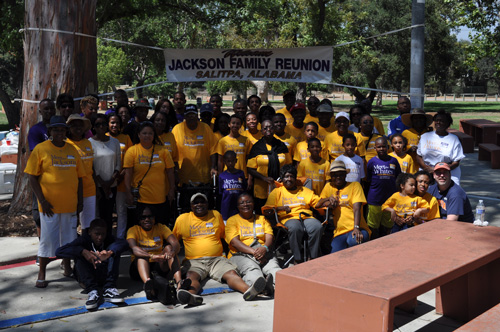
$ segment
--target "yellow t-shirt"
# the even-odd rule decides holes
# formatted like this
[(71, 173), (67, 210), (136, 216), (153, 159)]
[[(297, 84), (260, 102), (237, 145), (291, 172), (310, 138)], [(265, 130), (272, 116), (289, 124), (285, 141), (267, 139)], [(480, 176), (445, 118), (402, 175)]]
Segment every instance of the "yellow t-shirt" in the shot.
[(223, 251), (222, 243), (220, 239), (224, 237), (225, 228), (221, 214), (215, 210), (209, 210), (207, 215), (201, 218), (196, 217), (193, 212), (185, 213), (179, 216), (176, 221), (174, 226), (173, 233), (179, 240), (183, 240), (185, 248), (185, 255), (186, 259), (194, 259), (204, 257), (214, 257), (221, 256)]
[(283, 186), (276, 188), (270, 193), (265, 205), (278, 207), (283, 206), (289, 206), (291, 210), (290, 214), (283, 211), (278, 213), (279, 220), (286, 225), (286, 222), (291, 219), (299, 219), (299, 213), (304, 212), (312, 216), (311, 208), (316, 206), (320, 199), (321, 198), (311, 190), (304, 187), (298, 187), (294, 191), (289, 191)]
[(381, 208), (383, 210), (388, 207), (394, 209), (399, 217), (403, 217), (411, 215), (419, 208), (428, 208), (427, 202), (418, 195), (412, 195), (402, 196), (400, 192), (396, 192), (390, 197), (383, 204)]
[(422, 220), (429, 221), (431, 220), (440, 218), (440, 212), (438, 200), (433, 196), (429, 193), (426, 192), (422, 198), (422, 199), (426, 201), (428, 205), (429, 211), (427, 214), (423, 215)]
[[(259, 155), (254, 158), (247, 160), (247, 167), (256, 169), (257, 172), (267, 177), (269, 160), (267, 155)], [(254, 178), (254, 197), (261, 199), (266, 199), (268, 196), (268, 183), (258, 178)], [(280, 168), (287, 163), (287, 155), (283, 154), (278, 154), (278, 158), (280, 163)], [(269, 151), (271, 150), (271, 146), (266, 144), (267, 150)]]
[(312, 180), (312, 188), (315, 194), (318, 195), (321, 193), (326, 183), (330, 178), (330, 173), (329, 171), (331, 163), (322, 158), (319, 163), (315, 163), (310, 160), (310, 158), (306, 158), (299, 163), (297, 170), (297, 177), (306, 177)]
[(372, 115), (372, 117), (374, 121), (374, 126), (377, 130), (380, 135), (385, 135), (385, 132), (384, 127), (381, 120), (379, 118)]
[(325, 128), (318, 124), (318, 134), (317, 138), (321, 141), (324, 142), (328, 134), (332, 133), (337, 130), (336, 126), (334, 121), (331, 121), (331, 123), (329, 127)]
[(424, 132), (420, 133), (419, 133), (413, 128), (409, 128), (411, 129), (407, 129), (402, 132), (402, 136), (403, 136), (407, 139), (408, 143), (405, 150), (409, 150), (412, 146), (418, 146), (421, 136), (422, 135), (428, 131), (424, 130)]
[[(222, 157), (226, 151), (234, 151), (237, 156), (237, 162), (235, 168), (243, 171), (246, 177), (248, 177), (247, 172), (247, 157), (251, 149), (252, 145), (249, 140), (245, 136), (241, 135), (237, 138), (233, 138), (228, 135), (219, 140), (214, 151)], [(228, 168), (224, 166), (224, 171)]]
[[(383, 136), (377, 134), (373, 134), (371, 138), (368, 136), (369, 137), (364, 136), (360, 133), (356, 136), (357, 140), (361, 140), (362, 143), (365, 148), (365, 165), (367, 165), (368, 161), (377, 155), (377, 153), (375, 149), (375, 140), (380, 137), (382, 137)], [(368, 139), (370, 139), (368, 144), (367, 145)]]
[[(354, 204), (359, 202), (364, 206), (367, 202), (363, 190), (359, 182), (346, 183), (346, 186), (340, 190), (330, 184), (332, 183), (327, 183), (321, 193), (321, 198), (327, 198), (333, 196), (339, 198), (339, 204), (333, 212), (335, 229), (334, 232), (334, 237), (354, 230), (354, 212), (353, 208)], [(363, 216), (363, 210), (361, 206), (360, 215), (360, 228), (364, 229), (370, 234), (372, 234)]]
[[(253, 224), (254, 226), (253, 218), (249, 220), (242, 218), (238, 213), (228, 219), (225, 229), (225, 239), (229, 246), (230, 251), (228, 258), (235, 253), (239, 251), (230, 244), (232, 239), (239, 237), (239, 240), (249, 247), (254, 242), (254, 231)], [(261, 245), (265, 245), (265, 235), (268, 234), (273, 235), (273, 231), (271, 225), (264, 216), (255, 216), (255, 233), (258, 241)]]
[[(109, 132), (105, 134), (107, 135), (116, 138), (120, 142), (121, 160), (123, 166), (123, 163), (126, 151), (133, 145), (129, 135), (123, 134), (121, 133), (116, 136), (113, 136), (109, 134)], [(125, 183), (126, 182), (122, 181), (118, 184), (117, 189), (117, 191), (122, 192), (126, 192), (126, 188)]]
[(86, 175), (82, 178), (83, 190), (83, 197), (90, 197), (96, 195), (96, 188), (95, 183), (93, 177), (93, 164), (94, 154), (92, 146), (89, 140), (85, 138), (79, 141), (74, 141), (70, 139), (67, 139), (67, 143), (71, 144), (75, 148), (79, 154), (84, 166)]
[(176, 141), (174, 135), (170, 132), (166, 132), (168, 133), (164, 133), (161, 135), (159, 137), (164, 146), (169, 152), (174, 162), (178, 162), (179, 158), (177, 146)]
[[(330, 157), (330, 161), (334, 160), (340, 155), (344, 154), (345, 150), (343, 146), (343, 136), (339, 136), (338, 131), (336, 131), (326, 136), (325, 142), (325, 147)], [(361, 139), (359, 138), (360, 134), (350, 131), (348, 132), (352, 134), (356, 137), (357, 143), (357, 147), (354, 153), (361, 157), (365, 156), (365, 148)]]
[[(138, 247), (147, 252), (154, 255), (162, 254), (164, 243), (171, 234), (172, 236), (172, 231), (166, 226), (162, 224), (155, 224), (150, 231), (145, 231), (140, 225), (136, 225), (130, 228), (127, 233), (127, 239), (134, 239)], [(135, 256), (131, 255), (132, 262), (135, 258)], [(149, 260), (151, 263), (152, 261), (150, 258)]]
[(276, 111), (276, 113), (280, 113), (285, 115), (286, 121), (286, 125), (293, 123), (293, 118), (291, 114), (287, 109), (286, 106), (285, 107)]
[[(78, 195), (78, 178), (83, 178), (85, 175), (85, 168), (78, 153), (72, 145), (66, 143), (62, 148), (57, 147), (50, 141), (45, 141), (37, 145), (30, 155), (24, 172), (31, 175), (37, 176), (45, 199), (53, 206), (53, 212), (57, 214), (62, 213), (73, 213), (77, 211)], [(44, 212), (40, 204), (38, 204), (39, 211)]]
[(304, 120), (304, 124), (306, 124), (310, 122), (316, 122), (314, 123), (319, 124), (319, 120), (318, 117), (316, 117), (312, 116), (309, 112), (306, 115), (306, 116)]
[(250, 133), (248, 130), (246, 130), (241, 134), (244, 136), (246, 136), (253, 146), (257, 141), (263, 137), (262, 133), (260, 130), (255, 134)]
[(214, 153), (214, 149), (217, 142), (216, 138), (208, 125), (200, 122), (195, 130), (191, 131), (187, 126), (185, 122), (175, 125), (172, 131), (176, 142), (179, 155), (179, 171), (180, 185), (186, 183), (190, 180), (194, 182), (209, 183), (211, 182), (210, 176), (211, 164), (210, 156)]
[(407, 154), (402, 158), (401, 158), (394, 152), (390, 152), (389, 155), (397, 159), (400, 166), (402, 172), (405, 173), (415, 174), (418, 170), (419, 168), (417, 164), (416, 164), (411, 156), (412, 155)]
[(301, 142), (306, 140), (306, 137), (304, 131), (305, 127), (305, 123), (302, 128), (297, 128), (292, 124), (285, 126), (285, 132), (287, 133), (294, 138), (297, 142)]
[[(139, 202), (149, 204), (160, 204), (166, 201), (166, 169), (175, 167), (169, 152), (161, 145), (155, 145), (154, 150), (153, 159), (151, 159), (153, 148), (145, 149), (140, 143), (130, 147), (126, 153), (123, 168), (133, 168), (133, 174), (131, 186), (137, 187), (142, 178), (142, 184), (139, 190)], [(148, 168), (151, 162), (151, 169)]]
[[(308, 142), (306, 141), (302, 141), (297, 144), (294, 152), (293, 159), (295, 161), (300, 162), (300, 161), (308, 159), (310, 157), (310, 153), (308, 150)], [(320, 153), (320, 156), (325, 159), (329, 158), (328, 157), (328, 154), (324, 147), (324, 146), (323, 142), (319, 141), (321, 142), (322, 150)]]
[(288, 153), (286, 154), (287, 162), (285, 163), (292, 163), (294, 152), (297, 144), (297, 140), (288, 133), (286, 131), (281, 137), (276, 134), (275, 133), (274, 137), (280, 140), (286, 145), (288, 149)]

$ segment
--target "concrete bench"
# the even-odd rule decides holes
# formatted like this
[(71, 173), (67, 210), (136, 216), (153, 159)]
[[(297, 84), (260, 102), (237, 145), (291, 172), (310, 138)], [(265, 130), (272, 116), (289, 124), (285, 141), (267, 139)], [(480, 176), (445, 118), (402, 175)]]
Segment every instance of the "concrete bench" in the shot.
[(482, 119), (460, 119), (460, 131), (474, 138), (475, 145), (482, 143), (496, 143), (496, 131), (500, 129), (500, 123), (495, 122), (490, 120)]
[(464, 153), (474, 153), (474, 139), (473, 137), (458, 130), (452, 129), (448, 129), (448, 132), (457, 136), (459, 139), (461, 143), (463, 150)]
[(454, 331), (458, 332), (495, 332), (500, 331), (500, 303), (478, 317), (466, 324), (460, 327), (460, 328)]
[(495, 144), (479, 144), (479, 147), (478, 160), (483, 161), (491, 161), (491, 168), (494, 169), (499, 169), (500, 167), (500, 146), (499, 146)]
[(415, 227), (283, 270), (277, 272), (273, 327), (273, 331), (393, 331), (394, 308), (413, 301), (418, 296), (436, 287), (436, 311), (456, 320), (468, 322), (500, 302), (500, 286), (498, 282), (500, 275), (500, 227), (478, 227), (469, 223), (435, 220)]

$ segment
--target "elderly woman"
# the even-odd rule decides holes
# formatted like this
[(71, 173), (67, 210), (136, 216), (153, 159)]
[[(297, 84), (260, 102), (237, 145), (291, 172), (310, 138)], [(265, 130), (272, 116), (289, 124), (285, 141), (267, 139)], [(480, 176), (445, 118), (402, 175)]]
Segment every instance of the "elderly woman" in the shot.
[(168, 211), (166, 185), (167, 178), (169, 183), (168, 200), (173, 201), (175, 194), (174, 164), (170, 154), (161, 143), (155, 131), (154, 125), (148, 121), (140, 123), (138, 134), (139, 143), (128, 149), (125, 155), (123, 166), (125, 169), (125, 180), (127, 200), (127, 204), (131, 206), (136, 202), (141, 206), (147, 205), (155, 216), (157, 222), (167, 223), (168, 219)]
[(225, 238), (229, 246), (230, 251), (229, 255), (230, 261), (237, 265), (237, 272), (240, 274), (247, 285), (251, 286), (255, 283), (257, 279), (265, 277), (266, 283), (265, 290), (268, 296), (274, 294), (274, 282), (276, 272), (280, 270), (277, 258), (269, 251), (274, 239), (272, 227), (264, 216), (256, 216), (254, 213), (254, 204), (252, 196), (248, 193), (243, 193), (238, 197), (237, 206), (239, 213), (229, 218), (226, 225), (225, 232)]
[(425, 170), (430, 173), (433, 173), (435, 165), (440, 162), (444, 162), (448, 164), (451, 170), (451, 178), (456, 184), (460, 184), (461, 171), (459, 165), (461, 160), (465, 157), (462, 146), (457, 136), (447, 132), (447, 130), (453, 122), (453, 120), (450, 113), (443, 110), (440, 110), (433, 116), (435, 131), (426, 133), (421, 136), (418, 146), (416, 159), (421, 169)]
[(83, 188), (83, 209), (79, 216), (82, 232), (87, 232), (87, 230), (90, 226), (90, 222), (96, 218), (96, 187), (93, 176), (93, 167), (94, 153), (91, 142), (83, 136), (90, 131), (91, 123), (88, 119), (77, 114), (71, 114), (66, 122), (69, 128), (68, 137), (67, 142), (72, 145), (77, 150), (85, 168), (86, 175), (82, 178)]
[[(303, 256), (301, 249), (301, 244), (303, 240), (304, 230), (308, 235), (308, 243), (309, 255), (311, 259), (319, 257), (319, 249), (322, 226), (320, 221), (312, 217), (312, 213), (311, 208), (320, 208), (328, 201), (333, 201), (329, 198), (320, 199), (312, 190), (302, 186), (297, 186), (297, 169), (292, 165), (284, 165), (281, 170), (280, 175), (283, 182), (283, 186), (277, 187), (270, 193), (265, 206), (275, 207), (272, 209), (266, 209), (264, 213), (269, 216), (277, 212), (279, 221), (285, 225), (288, 229), (288, 236), (292, 252), (294, 256), (295, 265), (304, 261), (308, 258)], [(306, 218), (300, 221), (301, 214), (305, 215)]]
[(254, 144), (248, 156), (247, 166), (248, 172), (254, 179), (254, 196), (256, 200), (256, 210), (260, 212), (260, 208), (264, 205), (269, 193), (274, 187), (274, 181), (278, 179), (280, 167), (286, 163), (286, 156), (288, 149), (285, 144), (274, 136), (275, 131), (273, 123), (269, 120), (262, 121), (262, 138)]
[(331, 253), (333, 253), (367, 241), (371, 232), (363, 216), (362, 205), (366, 204), (366, 199), (361, 186), (359, 182), (346, 182), (346, 176), (348, 172), (343, 161), (335, 161), (331, 163), (330, 170), (331, 182), (326, 184), (321, 194), (321, 198), (332, 198), (333, 196), (334, 201), (332, 205), (333, 209), (334, 223), (335, 228), (331, 245)]
[[(50, 257), (54, 257), (57, 248), (74, 240), (77, 236), (76, 230), (77, 222), (76, 212), (81, 211), (83, 199), (82, 192), (82, 178), (86, 173), (80, 157), (78, 153), (72, 145), (65, 142), (67, 127), (64, 116), (53, 116), (48, 127), (48, 134), (50, 139), (37, 145), (29, 157), (25, 170), (28, 175), (30, 184), (39, 204), (41, 228), (40, 244), (38, 252), (39, 260), (39, 272), (35, 287), (44, 289), (49, 284), (46, 280), (46, 267), (50, 260)], [(71, 275), (70, 259), (63, 259), (64, 275)]]

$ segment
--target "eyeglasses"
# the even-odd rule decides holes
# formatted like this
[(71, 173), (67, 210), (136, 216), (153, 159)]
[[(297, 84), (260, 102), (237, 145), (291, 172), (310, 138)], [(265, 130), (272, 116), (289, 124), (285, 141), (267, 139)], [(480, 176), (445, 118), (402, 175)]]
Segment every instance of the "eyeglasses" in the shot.
[(155, 216), (153, 215), (141, 215), (139, 218), (139, 220), (143, 221), (142, 220), (150, 219), (150, 220), (155, 218)]

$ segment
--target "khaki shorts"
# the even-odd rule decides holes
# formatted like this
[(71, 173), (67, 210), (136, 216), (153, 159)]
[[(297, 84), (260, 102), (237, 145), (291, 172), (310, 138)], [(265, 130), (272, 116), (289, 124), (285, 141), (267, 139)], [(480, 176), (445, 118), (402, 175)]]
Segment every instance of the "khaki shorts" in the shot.
[(194, 272), (201, 276), (201, 280), (202, 280), (208, 277), (222, 283), (222, 277), (226, 272), (237, 269), (237, 266), (232, 263), (225, 257), (220, 256), (218, 257), (205, 257), (194, 259), (186, 260), (183, 265), (183, 272)]
[(391, 216), (390, 212), (382, 211), (381, 206), (368, 205), (368, 209), (367, 222), (368, 226), (373, 229), (378, 229), (382, 226), (388, 228), (392, 228), (394, 224), (391, 220)]

